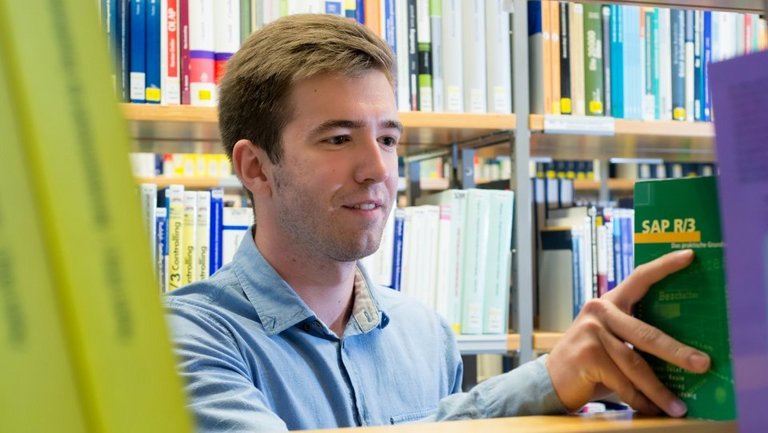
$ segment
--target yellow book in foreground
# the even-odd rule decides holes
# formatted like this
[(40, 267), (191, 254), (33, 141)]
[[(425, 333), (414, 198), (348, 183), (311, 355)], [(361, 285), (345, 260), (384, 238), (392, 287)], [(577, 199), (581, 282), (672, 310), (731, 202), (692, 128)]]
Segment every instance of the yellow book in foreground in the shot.
[[(5, 73), (4, 55), (0, 55), (0, 155), (0, 251), (0, 403), (0, 432), (52, 432), (75, 433), (86, 432), (86, 426), (74, 377), (71, 359), (67, 347), (55, 291), (39, 227), (37, 210), (31, 198), (32, 194), (27, 175), (22, 169), (22, 145), (17, 129)], [(5, 53), (4, 47), (0, 45), (0, 53)]]
[[(157, 292), (129, 163), (128, 133), (113, 96), (104, 37), (99, 30), (96, 6), (93, 0), (41, 1), (0, 0), (0, 35), (10, 92), (24, 154), (24, 167), (33, 184), (30, 200), (36, 204), (39, 226), (56, 291), (66, 341), (72, 354), (75, 381), (90, 432), (191, 432), (191, 418), (185, 408), (183, 394)], [(48, 407), (39, 407), (39, 416), (47, 416)]]

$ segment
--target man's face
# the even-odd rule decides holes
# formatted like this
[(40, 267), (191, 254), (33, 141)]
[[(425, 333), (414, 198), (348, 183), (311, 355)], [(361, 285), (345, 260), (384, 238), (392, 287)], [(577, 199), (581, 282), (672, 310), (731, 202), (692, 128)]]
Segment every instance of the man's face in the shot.
[(274, 219), (284, 240), (312, 255), (317, 255), (336, 261), (353, 261), (371, 254), (378, 248), (386, 218), (392, 207), (396, 193), (398, 170), (396, 146), (401, 133), (392, 87), (382, 72), (370, 71), (359, 77), (353, 78), (337, 75), (322, 75), (299, 81), (294, 87), (289, 99), (293, 116), (282, 132), (283, 158), (273, 169), (274, 182), (272, 191)]

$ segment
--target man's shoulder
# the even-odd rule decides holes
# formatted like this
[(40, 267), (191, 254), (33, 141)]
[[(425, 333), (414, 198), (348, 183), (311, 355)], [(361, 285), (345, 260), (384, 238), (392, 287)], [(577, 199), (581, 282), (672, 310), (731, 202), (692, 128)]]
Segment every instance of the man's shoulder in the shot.
[(206, 311), (212, 313), (218, 311), (223, 312), (239, 308), (248, 303), (247, 299), (243, 294), (238, 281), (234, 274), (227, 269), (223, 269), (207, 279), (202, 281), (196, 282), (167, 293), (163, 297), (163, 303), (171, 314), (177, 311), (190, 310)]

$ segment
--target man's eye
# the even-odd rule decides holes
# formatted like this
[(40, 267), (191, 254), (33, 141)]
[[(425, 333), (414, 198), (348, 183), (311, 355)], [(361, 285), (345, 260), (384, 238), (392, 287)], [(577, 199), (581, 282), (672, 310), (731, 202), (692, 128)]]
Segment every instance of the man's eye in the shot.
[(398, 140), (394, 137), (386, 136), (388, 137), (380, 137), (379, 142), (383, 145), (389, 147), (393, 147), (397, 145), (398, 144)]
[(336, 145), (340, 145), (350, 141), (350, 137), (348, 136), (336, 136), (324, 140), (328, 143)]

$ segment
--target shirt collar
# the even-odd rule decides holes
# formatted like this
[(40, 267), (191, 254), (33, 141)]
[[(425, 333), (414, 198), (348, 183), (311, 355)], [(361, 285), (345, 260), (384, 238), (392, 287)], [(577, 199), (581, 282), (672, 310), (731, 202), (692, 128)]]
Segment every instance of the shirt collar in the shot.
[[(232, 260), (232, 268), (243, 290), (256, 312), (266, 333), (271, 336), (277, 334), (308, 319), (316, 318), (316, 315), (266, 260), (255, 245), (252, 226), (244, 237)], [(354, 301), (351, 317), (345, 331), (347, 335), (359, 333), (366, 333), (378, 327), (384, 328), (389, 323), (389, 317), (381, 308), (376, 296), (376, 286), (359, 263), (355, 270), (354, 287)]]

